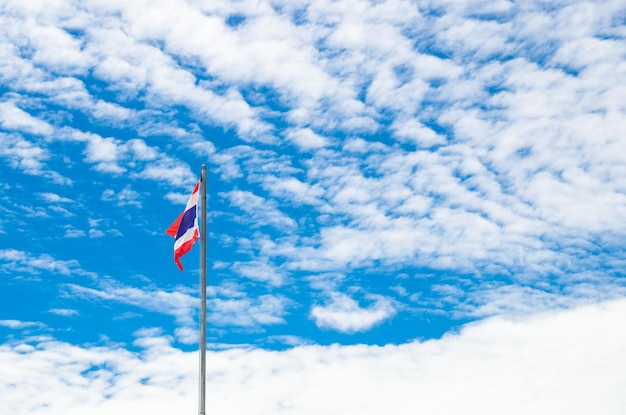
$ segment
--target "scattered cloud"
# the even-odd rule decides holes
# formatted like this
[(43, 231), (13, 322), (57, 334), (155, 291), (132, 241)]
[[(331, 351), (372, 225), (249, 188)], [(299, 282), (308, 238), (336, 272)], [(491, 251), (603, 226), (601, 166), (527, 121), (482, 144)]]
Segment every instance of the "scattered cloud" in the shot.
[[(209, 297), (212, 344), (216, 345), (212, 404), (224, 412), (402, 412), (422, 408), (431, 413), (529, 413), (552, 407), (552, 412), (617, 413), (623, 406), (618, 338), (624, 286), (626, 224), (626, 87), (624, 3), (620, 0), (543, 2), (398, 0), (334, 2), (326, 0), (254, 2), (106, 1), (0, 2), (0, 176), (0, 274), (7, 300), (37, 289), (38, 305), (6, 301), (1, 329), (9, 333), (0, 347), (0, 357), (11, 364), (4, 385), (0, 379), (0, 413), (64, 413), (145, 409), (146, 402), (162, 412), (188, 407), (195, 359), (184, 349), (197, 341), (196, 256), (182, 277), (171, 264), (171, 241), (162, 232), (178, 213), (186, 201), (202, 164), (208, 165), (209, 268), (213, 271)], [(86, 325), (104, 309), (112, 316), (107, 323)], [(361, 346), (320, 346), (336, 340)], [(243, 380), (250, 399), (240, 400)], [(278, 350), (273, 352), (253, 349), (250, 344)], [(451, 335), (466, 320), (474, 323)], [(45, 338), (32, 335), (45, 327)]]
[(368, 307), (361, 307), (359, 303), (345, 294), (337, 292), (330, 293), (330, 301), (325, 306), (314, 306), (311, 310), (311, 317), (320, 328), (325, 329), (333, 329), (341, 332), (350, 333), (369, 330), (374, 326), (392, 317), (396, 311), (392, 302), (387, 298), (380, 296), (369, 295), (367, 299), (374, 302)]
[(105, 201), (117, 203), (117, 206), (134, 206), (141, 209), (141, 197), (139, 193), (131, 188), (130, 185), (128, 185), (122, 189), (118, 193), (111, 189), (105, 189), (102, 194), (101, 199)]

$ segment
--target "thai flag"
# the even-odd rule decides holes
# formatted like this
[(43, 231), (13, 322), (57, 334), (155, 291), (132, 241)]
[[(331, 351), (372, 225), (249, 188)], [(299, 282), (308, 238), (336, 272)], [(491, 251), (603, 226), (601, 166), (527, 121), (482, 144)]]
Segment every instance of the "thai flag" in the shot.
[(200, 181), (198, 181), (184, 210), (181, 214), (165, 232), (176, 239), (174, 246), (174, 259), (180, 270), (183, 271), (183, 267), (180, 261), (180, 257), (190, 251), (193, 245), (199, 237), (198, 218), (197, 212), (198, 196)]

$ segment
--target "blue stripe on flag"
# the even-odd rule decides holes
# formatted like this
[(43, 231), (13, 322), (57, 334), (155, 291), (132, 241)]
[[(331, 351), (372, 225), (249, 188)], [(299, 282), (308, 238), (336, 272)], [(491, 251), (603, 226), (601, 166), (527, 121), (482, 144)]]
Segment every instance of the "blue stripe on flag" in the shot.
[(177, 239), (179, 238), (187, 232), (187, 230), (193, 227), (196, 217), (196, 206), (192, 206), (194, 207), (184, 212), (184, 214), (179, 226), (176, 238)]

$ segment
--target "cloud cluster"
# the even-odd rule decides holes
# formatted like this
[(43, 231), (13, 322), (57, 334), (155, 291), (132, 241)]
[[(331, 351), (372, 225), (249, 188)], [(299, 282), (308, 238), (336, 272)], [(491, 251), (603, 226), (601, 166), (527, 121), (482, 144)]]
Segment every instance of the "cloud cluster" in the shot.
[[(626, 381), (623, 355), (626, 345), (620, 331), (613, 328), (625, 325), (626, 303), (620, 300), (558, 313), (543, 314), (519, 320), (489, 319), (437, 340), (385, 346), (301, 346), (282, 352), (238, 348), (207, 352), (207, 412), (263, 414), (316, 413), (343, 414), (377, 414), (384, 412), (407, 414), (423, 411), (434, 414), (520, 414), (544, 412), (567, 415), (597, 413), (618, 415), (625, 405), (623, 393)], [(0, 348), (4, 376), (0, 379), (0, 409), (3, 413), (45, 415), (90, 413), (105, 414), (117, 411), (144, 411), (156, 414), (196, 411), (197, 401), (197, 354), (172, 348), (168, 337), (153, 328), (136, 332), (136, 345), (141, 350), (133, 353), (114, 345), (80, 347), (43, 338), (4, 344)]]
[[(310, 274), (341, 275), (325, 303), (314, 295), (301, 299), (317, 326), (348, 332), (366, 331), (404, 309), (425, 308), (454, 315), (476, 316), (573, 305), (624, 295), (621, 273), (626, 214), (625, 155), (626, 71), (624, 64), (624, 5), (618, 0), (591, 3), (564, 0), (548, 7), (542, 2), (431, 1), (333, 2), (325, 0), (286, 2), (101, 1), (92, 0), (82, 6), (72, 1), (1, 3), (0, 26), (0, 160), (14, 173), (42, 177), (56, 188), (40, 192), (42, 200), (56, 204), (56, 213), (69, 219), (63, 235), (68, 238), (120, 236), (121, 231), (99, 229), (107, 218), (91, 217), (88, 230), (69, 222), (73, 211), (64, 204), (62, 190), (83, 179), (75, 168), (107, 182), (98, 192), (99, 200), (123, 209), (146, 208), (147, 192), (138, 191), (139, 182), (160, 185), (167, 200), (176, 201), (197, 178), (190, 165), (206, 161), (218, 183), (210, 189), (212, 240), (227, 243), (236, 254), (213, 259), (225, 282), (266, 293), (291, 281), (306, 285)], [(272, 317), (247, 320), (282, 322), (293, 293), (272, 294), (251, 307)], [(378, 287), (364, 287), (379, 300), (360, 302), (344, 293), (360, 281), (364, 271), (378, 274)], [(432, 289), (405, 296), (391, 294), (410, 291), (420, 273), (433, 273)], [(17, 217), (19, 207), (5, 200), (2, 207)], [(32, 214), (47, 214), (46, 206)], [(219, 304), (227, 311), (231, 300)]]

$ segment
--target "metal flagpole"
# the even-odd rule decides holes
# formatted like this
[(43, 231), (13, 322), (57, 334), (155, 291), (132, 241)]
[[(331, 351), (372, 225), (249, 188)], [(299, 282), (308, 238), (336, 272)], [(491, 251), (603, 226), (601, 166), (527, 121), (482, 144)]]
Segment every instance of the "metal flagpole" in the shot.
[(206, 170), (206, 165), (202, 163), (201, 184), (201, 207), (202, 205), (200, 237), (201, 241), (200, 276), (200, 319), (199, 371), (199, 415), (205, 415), (205, 395), (206, 373), (206, 261), (207, 257), (206, 238), (206, 195), (207, 191)]

